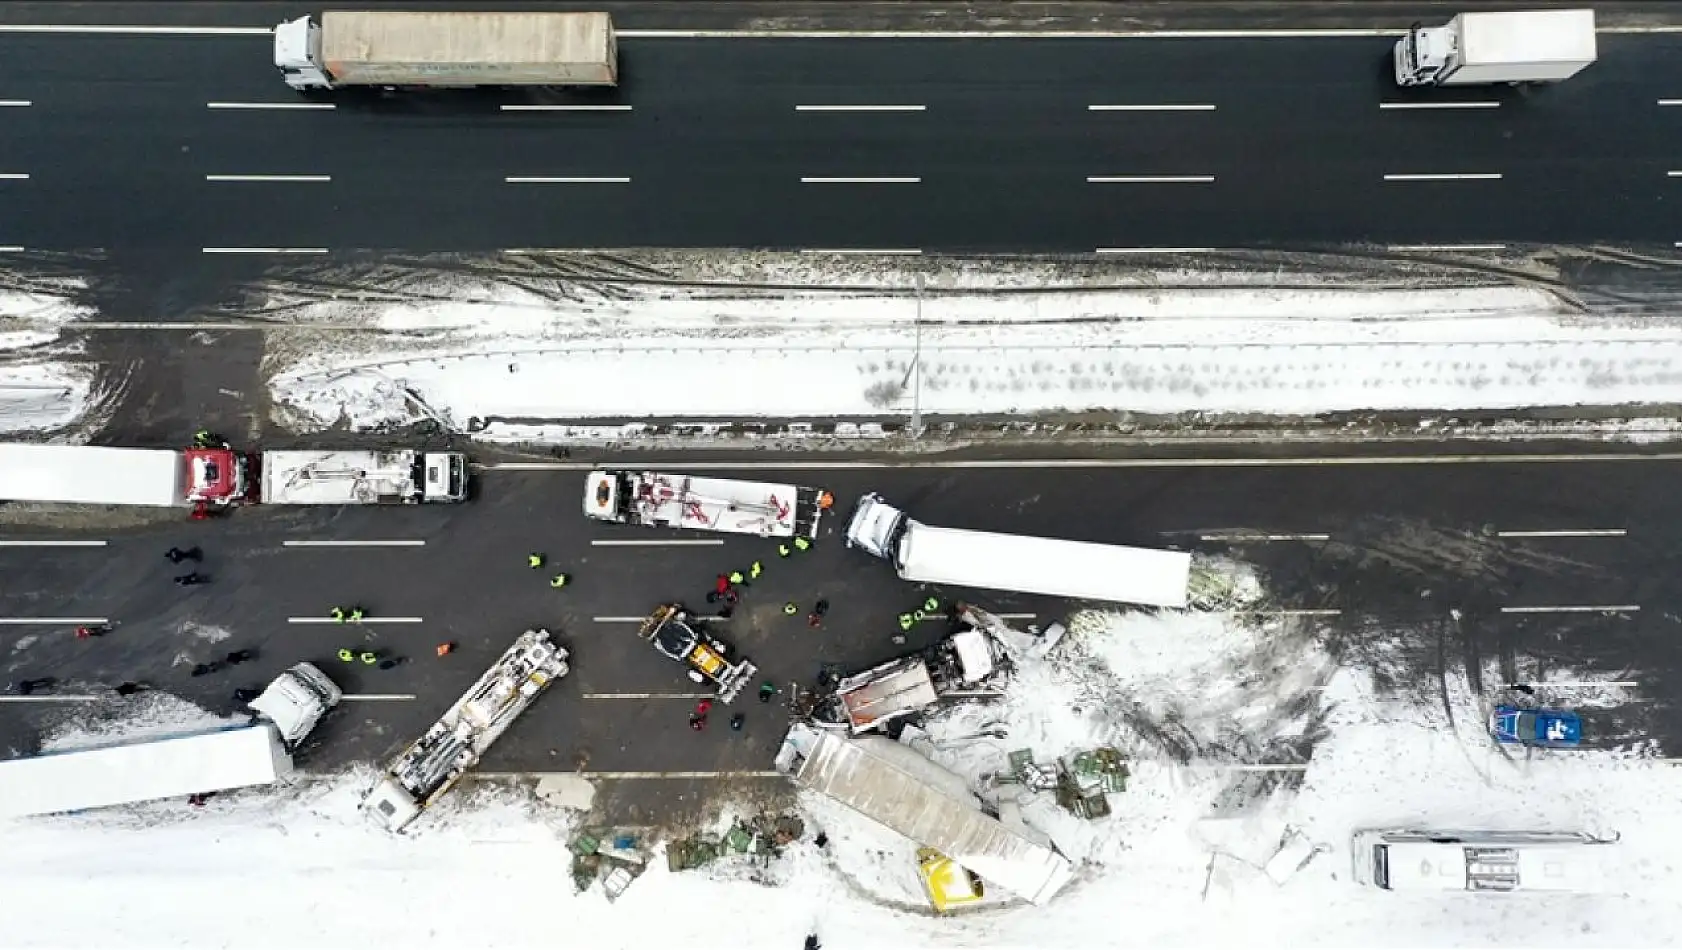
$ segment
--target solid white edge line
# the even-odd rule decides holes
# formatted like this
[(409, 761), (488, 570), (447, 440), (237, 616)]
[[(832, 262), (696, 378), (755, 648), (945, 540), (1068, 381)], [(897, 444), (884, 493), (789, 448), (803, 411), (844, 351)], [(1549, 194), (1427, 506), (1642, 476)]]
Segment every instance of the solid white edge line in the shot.
[(342, 700), (347, 701), (412, 701), (418, 698), (416, 694), (343, 694)]
[(331, 181), (331, 175), (255, 175), (227, 174), (207, 174), (204, 179), (208, 182), (225, 183), (229, 182), (248, 183), (254, 182), (275, 183), (322, 183)]
[(629, 105), (609, 104), (550, 105), (536, 104), (504, 104), (499, 107), (500, 111), (509, 112), (629, 112), (633, 111), (633, 106)]
[(324, 254), (329, 253), (328, 248), (284, 247), (206, 247), (201, 249), (203, 254)]
[(417, 547), (426, 545), (425, 540), (325, 540), (321, 541), (307, 540), (303, 541), (290, 540), (282, 542), (284, 547)]
[(1143, 184), (1166, 183), (1213, 183), (1216, 179), (1212, 176), (1089, 176), (1085, 179), (1088, 183), (1109, 184)]
[(593, 546), (614, 547), (684, 546), (719, 546), (724, 544), (723, 539), (655, 539), (651, 540), (633, 539), (594, 539), (589, 543)]
[(104, 540), (0, 540), (0, 547), (102, 547), (107, 546), (109, 542)]
[(1182, 254), (1197, 254), (1216, 253), (1221, 249), (1209, 247), (1100, 247), (1095, 249), (1095, 253), (1101, 255), (1138, 255), (1161, 254), (1165, 255)]
[(1217, 111), (1217, 106), (1213, 104), (1091, 104), (1086, 108), (1091, 112), (1172, 112), (1195, 111)]
[(188, 35), (219, 36), (236, 35), (265, 36), (272, 35), (272, 27), (205, 27), (183, 26), (115, 25), (103, 25), (3, 24), (0, 28), (0, 33), (67, 34), (156, 35)]
[(505, 183), (513, 184), (561, 184), (566, 183), (589, 184), (622, 183), (631, 183), (631, 177), (577, 177), (559, 176), (555, 177), (533, 176), (506, 176)]
[(1618, 613), (1637, 612), (1641, 609), (1639, 605), (1561, 605), (1557, 606), (1535, 606), (1501, 607), (1500, 613), (1523, 614), (1570, 613)]
[(0, 703), (56, 703), (89, 702), (98, 701), (99, 697), (81, 694), (64, 694), (62, 695), (20, 695), (14, 696), (10, 695), (0, 696)]
[(1551, 687), (1591, 688), (1599, 686), (1621, 688), (1635, 688), (1639, 686), (1638, 681), (1550, 681), (1540, 685)]
[(745, 770), (743, 771), (659, 771), (585, 772), (575, 773), (588, 780), (605, 780), (722, 779), (761, 778), (787, 778), (784, 774), (773, 770)]
[(1416, 252), (1497, 251), (1506, 249), (1506, 244), (1419, 244), (1415, 245), (1389, 245), (1386, 249), (1391, 252)]
[(1583, 537), (1622, 537), (1627, 535), (1627, 529), (1566, 529), (1562, 530), (1527, 530), (1497, 531), (1496, 536), (1506, 538), (1560, 538)]
[(1400, 182), (1431, 181), (1492, 180), (1499, 180), (1503, 177), (1502, 173), (1407, 173), (1403, 174), (1384, 174), (1382, 180)]
[(819, 112), (823, 113), (834, 112), (926, 112), (926, 105), (915, 105), (911, 104), (899, 105), (795, 105), (795, 112)]
[[(1393, 38), (1406, 35), (1406, 30), (1386, 28), (1268, 29), (1264, 30), (1187, 30), (1023, 31), (1019, 30), (967, 31), (722, 30), (712, 29), (632, 29), (615, 31), (616, 36), (626, 39), (931, 39), (970, 41), (977, 39), (1211, 39)], [(272, 36), (272, 27), (248, 27), (44, 24), (0, 24), (0, 34), (101, 34), (124, 35), (253, 36)], [(1608, 35), (1664, 35), (1682, 33), (1681, 25), (1599, 27), (1596, 33)]]
[(814, 254), (876, 256), (918, 256), (923, 253), (921, 249), (911, 248), (803, 248), (798, 252), (804, 254)]
[(0, 625), (83, 625), (106, 624), (110, 622), (109, 618), (103, 617), (65, 617), (61, 618), (0, 618)]
[(921, 183), (922, 177), (844, 177), (806, 176), (800, 178), (801, 183), (832, 184), (847, 184), (851, 183), (866, 184), (906, 184)]
[[(1317, 466), (1411, 466), (1636, 462), (1682, 462), (1682, 452), (1660, 453), (1628, 453), (1611, 452), (1594, 454), (1549, 454), (1527, 453), (1477, 455), (1451, 454), (1441, 455), (1209, 458), (1068, 459), (883, 461), (772, 461), (738, 462), (698, 461), (682, 463), (683, 468), (711, 471), (859, 471), (889, 469), (970, 470), (1038, 469), (1177, 468), (1283, 468)], [(633, 460), (608, 463), (548, 462), (513, 462), (479, 465), (480, 471), (593, 471), (604, 467), (655, 470), (661, 465), (676, 466), (670, 459), (646, 461)], [(202, 325), (184, 322), (171, 328), (191, 329)]]
[(207, 108), (213, 110), (335, 110), (337, 105), (330, 103), (300, 102), (236, 102), (213, 101), (205, 103)]
[(1207, 613), (1221, 615), (1242, 615), (1294, 617), (1321, 617), (1338, 616), (1342, 614), (1341, 609), (1278, 609), (1276, 610), (1231, 610), (1209, 611), (1192, 611), (1198, 613)]
[(1301, 534), (1212, 534), (1200, 535), (1199, 539), (1203, 541), (1220, 542), (1271, 541), (1330, 541), (1330, 535), (1309, 533)]
[(1458, 102), (1381, 102), (1378, 107), (1382, 110), (1423, 110), (1490, 109), (1499, 107), (1500, 103), (1496, 101), (1460, 101)]
[(333, 624), (352, 627), (376, 624), (418, 624), (423, 622), (423, 618), (417, 617), (379, 617), (365, 618), (359, 621), (337, 621), (330, 617), (288, 617), (287, 622), (293, 624)]
[(598, 623), (641, 623), (647, 620), (648, 616), (595, 616), (590, 619)]

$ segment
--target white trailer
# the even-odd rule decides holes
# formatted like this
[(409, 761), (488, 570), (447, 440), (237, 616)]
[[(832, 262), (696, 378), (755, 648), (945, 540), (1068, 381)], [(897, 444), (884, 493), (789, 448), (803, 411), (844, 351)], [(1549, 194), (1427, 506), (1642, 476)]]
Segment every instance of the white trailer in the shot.
[(1395, 80), (1399, 86), (1465, 86), (1472, 85), (1550, 83), (1570, 78), (1597, 60), (1597, 42), (1594, 12), (1589, 9), (1463, 13), (1441, 27), (1414, 26), (1393, 48)]
[(617, 39), (608, 13), (331, 11), (278, 24), (274, 31), (273, 62), (293, 89), (303, 91), (356, 87), (407, 88), (459, 88), (521, 86), (614, 86), (617, 81)]
[(0, 762), (0, 818), (70, 812), (272, 784), (293, 773), (292, 752), (343, 695), (314, 665), (302, 663), (280, 675), (250, 707), (260, 717), (246, 725), (187, 733), (137, 742), (123, 742)]
[(365, 795), (361, 808), (390, 831), (398, 833), (452, 788), (549, 685), (569, 673), (568, 651), (551, 642), (548, 630), (536, 629), (524, 632), (503, 656), (420, 738), (394, 761), (382, 779)]
[(825, 795), (923, 846), (939, 851), (984, 880), (1035, 904), (1045, 904), (1072, 879), (1073, 869), (1068, 859), (1024, 829), (1014, 828), (984, 813), (961, 779), (905, 746), (880, 736), (849, 738), (838, 732), (797, 724), (788, 732), (774, 765), (799, 785)]
[(911, 582), (943, 586), (1015, 591), (1086, 600), (1128, 603), (1170, 608), (1186, 607), (1189, 595), (1191, 557), (1188, 553), (928, 526), (915, 521), (874, 493), (862, 497), (846, 527), (845, 542), (893, 563), (900, 577)]
[(1621, 857), (1616, 838), (1602, 838), (1585, 832), (1432, 830), (1424, 829), (1361, 829), (1352, 835), (1353, 879), (1358, 883), (1395, 891), (1437, 891), (1618, 893)]
[(244, 499), (247, 493), (248, 463), (244, 455), (228, 449), (171, 450), (9, 443), (0, 444), (0, 501), (159, 507), (181, 507), (195, 504), (232, 505)]
[(261, 502), (274, 505), (342, 505), (452, 503), (464, 501), (467, 496), (467, 459), (461, 452), (390, 451), (271, 451), (261, 454)]
[(588, 474), (582, 508), (588, 518), (626, 524), (735, 533), (777, 538), (816, 537), (822, 515), (833, 505), (833, 495), (821, 489), (789, 485), (660, 473), (600, 470)]

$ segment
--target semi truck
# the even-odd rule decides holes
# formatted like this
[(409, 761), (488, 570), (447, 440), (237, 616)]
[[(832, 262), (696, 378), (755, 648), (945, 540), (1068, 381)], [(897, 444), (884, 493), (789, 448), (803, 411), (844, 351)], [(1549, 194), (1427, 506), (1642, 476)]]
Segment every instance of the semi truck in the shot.
[(271, 451), (261, 454), (261, 501), (266, 504), (287, 505), (334, 505), (456, 503), (467, 498), (467, 461), (464, 452), (389, 451)]
[(839, 678), (813, 708), (813, 719), (818, 723), (845, 727), (854, 736), (882, 729), (897, 719), (913, 716), (953, 695), (973, 695), (996, 673), (997, 665), (993, 647), (985, 633), (973, 628), (957, 632), (932, 647), (882, 663), (863, 671)]
[(1393, 52), (1395, 80), (1401, 87), (1552, 83), (1572, 77), (1597, 60), (1597, 43), (1594, 11), (1585, 9), (1535, 11), (1477, 12), (1459, 14), (1442, 27), (1413, 26), (1395, 45)]
[(725, 532), (779, 538), (816, 538), (822, 516), (833, 504), (833, 495), (822, 489), (789, 485), (649, 472), (597, 470), (587, 477), (583, 505), (585, 515), (591, 519), (634, 525)]
[(361, 809), (390, 832), (399, 833), (450, 790), (551, 683), (567, 675), (569, 651), (552, 642), (549, 630), (528, 629), (443, 715), (424, 735), (398, 756), (385, 773), (363, 798)]
[(1191, 559), (1188, 553), (930, 526), (917, 522), (873, 492), (860, 498), (845, 531), (845, 542), (892, 563), (902, 579), (923, 584), (1024, 592), (1084, 600), (1128, 603), (1167, 608), (1185, 608), (1189, 598)]
[(0, 445), (0, 501), (163, 507), (207, 506), (220, 507), (236, 505), (248, 497), (249, 458), (229, 448), (149, 449), (7, 443)]
[(616, 36), (608, 13), (330, 11), (280, 23), (274, 30), (273, 61), (290, 87), (301, 92), (347, 88), (412, 89), (572, 86), (609, 88), (618, 82)]
[(0, 762), (0, 818), (70, 812), (272, 784), (293, 773), (293, 753), (319, 722), (342, 698), (342, 691), (315, 666), (301, 662), (282, 674), (249, 706), (256, 715), (248, 724), (171, 735), (138, 742), (121, 742)]

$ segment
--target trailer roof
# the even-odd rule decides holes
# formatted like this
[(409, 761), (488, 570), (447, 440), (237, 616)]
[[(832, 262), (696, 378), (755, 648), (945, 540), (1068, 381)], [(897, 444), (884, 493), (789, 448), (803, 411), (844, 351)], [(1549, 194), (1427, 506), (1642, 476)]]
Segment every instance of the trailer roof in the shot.
[(1508, 63), (1593, 62), (1597, 54), (1594, 12), (1589, 9), (1467, 13), (1461, 15), (1461, 56), (1466, 63)]
[(0, 762), (0, 817), (16, 817), (83, 810), (271, 783), (291, 771), (291, 762), (273, 729), (265, 725), (230, 729), (78, 751), (49, 754)]
[(902, 570), (910, 578), (922, 583), (1041, 594), (1078, 599), (1177, 608), (1187, 605), (1191, 555), (1180, 552), (937, 527), (914, 522), (901, 541)]
[(181, 452), (165, 450), (9, 443), (0, 445), (0, 500), (137, 506), (172, 507), (185, 504), (185, 471)]
[(609, 61), (612, 42), (611, 17), (605, 13), (518, 13), (327, 11), (321, 15), (323, 34), (322, 58), (330, 63), (433, 64), (479, 64), (516, 65), (536, 63)]
[(406, 497), (418, 491), (413, 475), (414, 461), (421, 456), (409, 451), (316, 451), (293, 450), (264, 452), (262, 463), (262, 501), (273, 504), (326, 504), (371, 503), (381, 498)]

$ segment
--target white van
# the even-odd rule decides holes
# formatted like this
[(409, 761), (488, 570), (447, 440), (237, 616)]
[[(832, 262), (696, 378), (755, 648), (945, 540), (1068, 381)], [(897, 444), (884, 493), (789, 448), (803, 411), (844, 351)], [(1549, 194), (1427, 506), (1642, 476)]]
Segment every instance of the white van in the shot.
[(1353, 835), (1353, 872), (1355, 881), (1389, 890), (1412, 891), (1534, 891), (1596, 893), (1610, 890), (1610, 882), (1616, 878), (1614, 863), (1619, 856), (1616, 841), (1578, 832), (1360, 830)]

